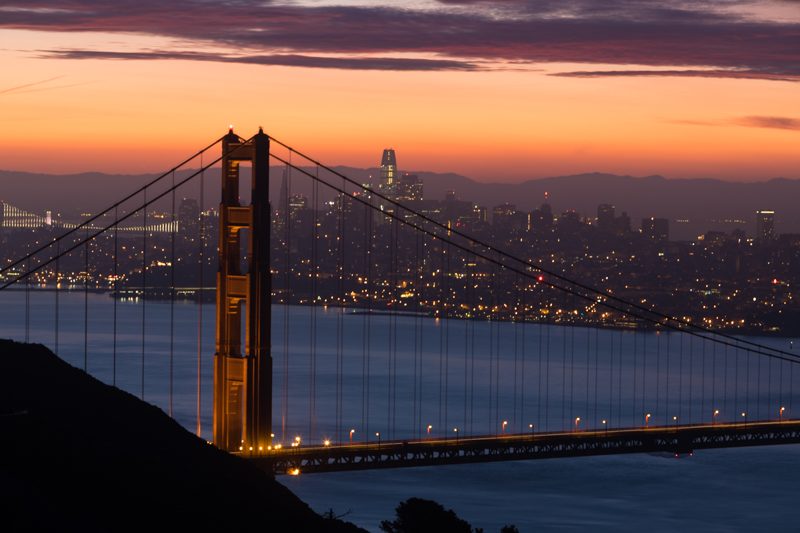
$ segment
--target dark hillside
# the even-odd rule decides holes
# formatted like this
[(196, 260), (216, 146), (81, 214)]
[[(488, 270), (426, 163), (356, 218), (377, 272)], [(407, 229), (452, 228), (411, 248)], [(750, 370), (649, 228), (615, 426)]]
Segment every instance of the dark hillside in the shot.
[(45, 347), (0, 340), (0, 497), (2, 501), (4, 531), (35, 530), (82, 531), (183, 531), (200, 530), (231, 531), (361, 531), (348, 523), (323, 519), (283, 486), (244, 461), (219, 450), (190, 434), (159, 409), (115, 388), (109, 387), (62, 361)]

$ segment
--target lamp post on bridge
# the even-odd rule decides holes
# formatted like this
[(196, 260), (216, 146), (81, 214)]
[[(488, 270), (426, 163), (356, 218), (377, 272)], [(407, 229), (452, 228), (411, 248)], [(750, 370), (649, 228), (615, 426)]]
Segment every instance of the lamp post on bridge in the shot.
[(650, 413), (646, 413), (645, 418), (645, 426), (646, 428), (649, 427), (649, 419), (651, 418), (651, 414)]
[(782, 405), (779, 410), (779, 418), (780, 422), (783, 422), (783, 416), (785, 409), (784, 405), (783, 407)]
[(503, 434), (505, 434), (506, 428), (508, 424), (508, 421), (506, 420), (505, 419), (502, 423), (502, 425), (501, 430)]
[(352, 446), (353, 443), (353, 438), (355, 431), (355, 429), (350, 429), (349, 434), (349, 441)]
[(712, 424), (713, 426), (716, 422), (716, 419), (720, 412), (717, 408), (713, 411), (712, 420)]
[(456, 444), (458, 444), (458, 439), (459, 435), (458, 432), (458, 428), (454, 426), (453, 431), (455, 434)]
[(580, 417), (576, 417), (574, 423), (576, 433), (578, 430), (579, 432), (579, 424), (581, 420), (581, 418)]
[(533, 423), (530, 423), (529, 426), (530, 431), (532, 439), (534, 436), (534, 429), (535, 427)]
[(746, 426), (747, 422), (747, 414), (744, 410), (741, 414), (741, 415), (743, 419), (744, 426)]

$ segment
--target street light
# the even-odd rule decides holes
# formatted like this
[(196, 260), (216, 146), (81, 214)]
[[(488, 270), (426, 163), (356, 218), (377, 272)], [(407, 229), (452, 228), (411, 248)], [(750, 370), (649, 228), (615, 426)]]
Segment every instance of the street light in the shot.
[(502, 433), (505, 433), (506, 428), (508, 424), (508, 421), (506, 420), (505, 419), (502, 423)]
[(349, 432), (349, 439), (351, 445), (353, 442), (353, 436), (355, 432), (355, 429), (351, 429)]
[(607, 425), (607, 420), (605, 419), (604, 418), (601, 422), (603, 426), (606, 433), (607, 433), (608, 428)]
[(375, 435), (377, 437), (378, 441), (378, 448), (380, 447), (381, 441), (381, 436), (380, 432), (376, 432)]
[(534, 434), (534, 424), (532, 423), (530, 423), (529, 426), (530, 431), (532, 437)]
[(458, 428), (454, 426), (453, 431), (455, 433), (456, 443), (458, 443)]
[(783, 416), (785, 409), (785, 407), (781, 406), (779, 410), (779, 416), (781, 423), (783, 420)]
[(720, 412), (717, 408), (713, 412), (712, 421), (712, 425), (715, 423), (716, 419)]
[(575, 420), (575, 429), (577, 432), (579, 428), (579, 424), (581, 419), (580, 417), (576, 417)]
[(651, 418), (651, 414), (649, 413), (648, 412), (645, 416), (645, 426), (648, 427), (649, 425), (649, 419)]
[(677, 418), (677, 416), (673, 416), (672, 418), (675, 425), (677, 425), (678, 416)]
[(746, 412), (742, 412), (741, 415), (743, 418), (745, 426), (747, 421), (746, 415), (747, 417), (747, 413)]
[(432, 425), (429, 424), (427, 427), (427, 434), (430, 436), (432, 428)]

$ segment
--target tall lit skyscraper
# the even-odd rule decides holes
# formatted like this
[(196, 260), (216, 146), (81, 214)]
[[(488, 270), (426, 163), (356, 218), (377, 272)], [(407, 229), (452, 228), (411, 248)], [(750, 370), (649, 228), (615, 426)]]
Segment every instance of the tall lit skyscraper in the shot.
[(390, 189), (393, 187), (397, 178), (397, 166), (395, 150), (391, 148), (384, 149), (381, 162), (381, 184)]
[(774, 220), (775, 212), (772, 210), (758, 210), (756, 213), (756, 240), (759, 241), (765, 242), (774, 240), (775, 236), (774, 231)]

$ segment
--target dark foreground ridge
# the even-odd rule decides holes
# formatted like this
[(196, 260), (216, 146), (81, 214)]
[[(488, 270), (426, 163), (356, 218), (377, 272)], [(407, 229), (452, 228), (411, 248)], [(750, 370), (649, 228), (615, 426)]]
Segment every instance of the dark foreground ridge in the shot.
[(0, 340), (0, 494), (3, 510), (3, 530), (116, 531), (122, 530), (159, 531), (174, 527), (178, 531), (203, 530), (230, 531), (241, 530), (309, 532), (362, 532), (353, 525), (319, 516), (289, 490), (253, 466), (210, 445), (188, 432), (159, 409), (125, 392), (102, 383), (62, 361), (45, 347)]

